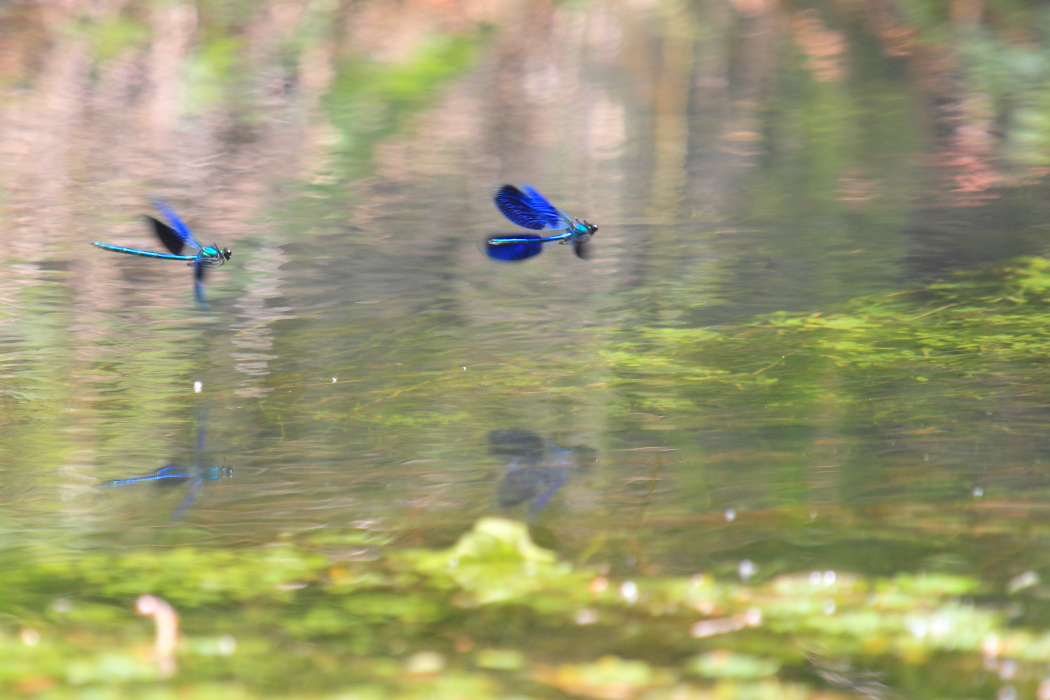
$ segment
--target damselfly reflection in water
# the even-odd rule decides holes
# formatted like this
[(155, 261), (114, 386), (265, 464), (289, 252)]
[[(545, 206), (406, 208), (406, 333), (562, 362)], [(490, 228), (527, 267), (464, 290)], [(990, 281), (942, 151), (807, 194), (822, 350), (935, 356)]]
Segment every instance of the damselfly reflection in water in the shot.
[[(232, 251), (228, 248), (219, 248), (215, 245), (206, 246), (199, 242), (193, 235), (188, 227), (168, 204), (159, 200), (150, 200), (160, 213), (170, 222), (170, 226), (149, 215), (144, 217), (151, 225), (157, 238), (170, 253), (162, 253), (96, 242), (92, 244), (107, 250), (129, 254), (155, 258), (188, 261), (193, 268), (195, 297), (200, 304), (206, 304), (203, 286), (206, 270), (211, 267), (223, 265), (232, 258)], [(199, 251), (194, 254), (182, 254), (187, 247)]]
[(560, 233), (545, 237), (529, 234), (514, 236), (489, 238), (486, 244), (486, 252), (490, 258), (505, 261), (521, 261), (540, 254), (545, 243), (558, 242), (572, 245), (576, 256), (582, 259), (589, 257), (588, 241), (594, 236), (598, 229), (597, 225), (573, 218), (547, 201), (538, 191), (526, 184), (518, 186), (506, 184), (498, 189), (494, 198), (495, 204), (502, 214), (515, 224), (531, 230), (552, 230)]
[(173, 488), (189, 484), (188, 491), (171, 516), (173, 522), (181, 520), (195, 501), (204, 482), (232, 476), (234, 471), (229, 467), (207, 467), (203, 465), (203, 454), (205, 447), (205, 428), (203, 424), (198, 428), (196, 459), (196, 464), (188, 466), (169, 464), (145, 475), (107, 481), (101, 486), (106, 487), (119, 487), (150, 483), (163, 488)]
[(587, 469), (596, 462), (597, 452), (592, 448), (580, 445), (564, 448), (544, 440), (536, 434), (526, 430), (516, 429), (493, 430), (487, 435), (491, 454), (507, 459), (507, 469), (498, 487), (497, 499), (500, 507), (509, 508), (531, 501), (528, 510), (528, 517), (533, 518), (545, 507), (574, 471)]

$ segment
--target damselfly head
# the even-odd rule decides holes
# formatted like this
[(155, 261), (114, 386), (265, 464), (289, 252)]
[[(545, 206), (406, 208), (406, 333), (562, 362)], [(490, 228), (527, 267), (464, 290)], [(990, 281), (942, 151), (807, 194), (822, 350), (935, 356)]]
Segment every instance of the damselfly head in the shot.
[(205, 254), (212, 264), (217, 264), (221, 265), (232, 258), (232, 250), (228, 248), (219, 248), (217, 245), (213, 244), (207, 248)]

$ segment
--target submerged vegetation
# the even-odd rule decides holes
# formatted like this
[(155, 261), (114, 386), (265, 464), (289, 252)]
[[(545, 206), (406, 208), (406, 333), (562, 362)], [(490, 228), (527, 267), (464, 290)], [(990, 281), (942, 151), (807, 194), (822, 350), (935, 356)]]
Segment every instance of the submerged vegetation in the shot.
[[(756, 320), (751, 326), (723, 331), (670, 327), (635, 329), (624, 333), (632, 338), (604, 354), (627, 395), (634, 384), (641, 387), (635, 396), (639, 409), (652, 410), (688, 404), (698, 382), (705, 383), (704, 396), (717, 404), (739, 396), (753, 405), (755, 391), (765, 394), (764, 407), (798, 416), (797, 410), (825, 399), (858, 405), (885, 388), (960, 378), (977, 381), (1032, 380), (1043, 376), (1050, 351), (1050, 262), (1043, 258), (1028, 258), (1010, 265), (978, 272), (959, 272), (949, 279), (916, 290), (854, 300), (838, 310), (813, 313), (776, 313)], [(993, 397), (978, 391), (975, 383), (965, 396), (946, 397), (953, 405), (964, 399), (986, 401)]]
[[(193, 548), (105, 554), (69, 554), (2, 567), (5, 622), (0, 644), (6, 660), (0, 682), (3, 693), (33, 693), (40, 697), (109, 697), (528, 698), (571, 696), (609, 700), (636, 698), (828, 698), (893, 688), (907, 696), (950, 695), (956, 687), (996, 686), (995, 670), (1009, 668), (1009, 682), (1028, 688), (1042, 681), (1050, 634), (1012, 627), (1002, 609), (978, 598), (988, 593), (969, 577), (929, 574), (867, 579), (849, 573), (818, 571), (779, 575), (751, 582), (699, 572), (689, 576), (613, 578), (597, 567), (571, 564), (532, 543), (524, 524), (487, 517), (448, 550), (401, 550), (365, 531), (328, 532), (237, 552)], [(133, 616), (134, 597), (145, 590), (169, 602), (182, 620), (177, 641), (165, 658), (149, 621)], [(970, 670), (916, 677), (909, 668), (941, 665)], [(161, 683), (177, 670), (174, 683)]]

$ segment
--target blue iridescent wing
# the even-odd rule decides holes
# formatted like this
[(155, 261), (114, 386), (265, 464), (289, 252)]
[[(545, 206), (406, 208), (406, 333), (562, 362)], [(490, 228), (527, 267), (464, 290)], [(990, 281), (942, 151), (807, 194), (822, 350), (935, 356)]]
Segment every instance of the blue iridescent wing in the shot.
[(204, 479), (199, 477), (193, 483), (183, 499), (174, 511), (171, 517), (172, 522), (181, 521), (190, 507), (193, 505), (197, 497)]
[(543, 249), (542, 239), (538, 236), (522, 235), (511, 240), (516, 242), (496, 243), (502, 239), (489, 239), (486, 244), (485, 251), (490, 258), (503, 261), (521, 261), (539, 255)]
[(153, 229), (154, 233), (161, 242), (165, 248), (173, 254), (178, 255), (182, 254), (187, 244), (185, 239), (173, 228), (151, 216), (145, 214), (144, 218)]
[(526, 194), (530, 203), (535, 210), (545, 212), (544, 214), (548, 219), (548, 228), (555, 229), (564, 229), (573, 225), (573, 220), (566, 213), (554, 206), (542, 195), (528, 184), (522, 184), (518, 188)]
[(587, 241), (582, 241), (578, 239), (574, 239), (572, 244), (575, 255), (582, 260), (586, 260), (592, 258), (592, 251)]
[(202, 307), (207, 307), (207, 300), (204, 291), (204, 287), (203, 283), (205, 275), (205, 271), (208, 266), (203, 259), (199, 258), (193, 262), (194, 272), (194, 291), (196, 300)]
[(502, 214), (515, 224), (531, 230), (556, 229), (571, 226), (571, 220), (567, 220), (567, 216), (551, 204), (538, 192), (528, 185), (517, 186), (506, 184), (498, 189), (494, 197), (494, 202)]
[(180, 239), (186, 244), (198, 250), (203, 247), (201, 243), (195, 239), (187, 225), (183, 222), (172, 208), (164, 201), (157, 199), (150, 199), (153, 206), (170, 222), (170, 229)]

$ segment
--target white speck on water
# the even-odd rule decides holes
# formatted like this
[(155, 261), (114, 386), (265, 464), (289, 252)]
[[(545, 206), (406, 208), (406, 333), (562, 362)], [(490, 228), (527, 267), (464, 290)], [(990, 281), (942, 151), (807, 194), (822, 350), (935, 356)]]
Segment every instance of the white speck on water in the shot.
[(446, 667), (446, 658), (443, 654), (432, 651), (420, 651), (410, 657), (405, 664), (405, 672), (410, 675), (416, 676), (433, 674), (438, 673)]
[(1003, 649), (1003, 645), (997, 635), (993, 634), (989, 634), (984, 639), (982, 643), (982, 653), (986, 658), (990, 657), (993, 658), (999, 656)]
[(836, 610), (836, 604), (834, 600), (830, 599), (825, 599), (822, 605), (822, 609), (825, 615), (829, 615), (833, 614)]
[(907, 627), (910, 633), (916, 638), (921, 639), (927, 635), (928, 630), (928, 626), (925, 619), (917, 618), (918, 619), (908, 620)]
[(809, 580), (811, 584), (815, 586), (820, 584), (822, 580), (821, 572), (817, 571), (812, 571), (809, 576)]
[(337, 383), (337, 381), (338, 381), (336, 377), (332, 377), (332, 384)]
[(954, 630), (954, 626), (951, 620), (947, 617), (943, 615), (933, 615), (929, 622), (929, 630), (930, 636), (942, 638), (949, 636)]
[(745, 559), (740, 562), (738, 566), (738, 574), (743, 581), (747, 581), (757, 572), (758, 568), (752, 561)]
[(1007, 592), (1011, 594), (1038, 584), (1040, 579), (1038, 575), (1034, 571), (1028, 570), (1010, 579), (1006, 587)]
[(218, 651), (221, 656), (231, 656), (236, 650), (236, 641), (234, 637), (230, 635), (223, 635), (218, 638)]
[(836, 580), (836, 574), (833, 570), (828, 570), (823, 573), (823, 582), (826, 586), (830, 586), (834, 584)]
[(727, 522), (733, 522), (736, 518), (736, 513), (734, 509), (730, 508), (725, 511), (724, 515)]
[(201, 393), (202, 389), (202, 383), (200, 380), (196, 380), (193, 385), (194, 393), (198, 393), (197, 394)]
[(626, 602), (632, 604), (636, 602), (638, 598), (638, 592), (637, 585), (632, 581), (625, 581), (620, 588), (620, 594)]
[(984, 495), (984, 491), (982, 487), (978, 486), (974, 486), (972, 490), (973, 497), (980, 497)]
[(584, 608), (577, 611), (574, 618), (576, 623), (579, 625), (587, 625), (594, 624), (598, 619), (598, 615), (595, 610), (588, 608)]

